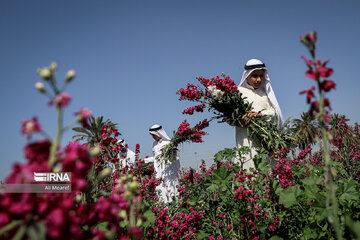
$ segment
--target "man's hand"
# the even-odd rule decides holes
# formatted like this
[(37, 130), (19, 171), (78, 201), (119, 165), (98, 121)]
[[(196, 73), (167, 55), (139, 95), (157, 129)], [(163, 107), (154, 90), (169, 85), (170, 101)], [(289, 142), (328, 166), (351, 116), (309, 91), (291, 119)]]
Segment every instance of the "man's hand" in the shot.
[(241, 124), (242, 122), (243, 127), (247, 127), (252, 119), (257, 117), (261, 117), (262, 115), (262, 113), (261, 112), (257, 112), (251, 111), (252, 112), (248, 112), (243, 115), (241, 119)]

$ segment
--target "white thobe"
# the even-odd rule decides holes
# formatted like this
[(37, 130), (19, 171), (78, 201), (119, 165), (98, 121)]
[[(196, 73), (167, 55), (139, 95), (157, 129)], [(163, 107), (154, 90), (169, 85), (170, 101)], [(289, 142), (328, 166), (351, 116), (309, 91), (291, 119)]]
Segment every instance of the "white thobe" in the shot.
[[(270, 115), (274, 116), (276, 114), (275, 110), (272, 106), (264, 89), (262, 88), (255, 89), (250, 85), (246, 83), (245, 86), (239, 86), (238, 89), (241, 94), (242, 92), (242, 97), (246, 97), (245, 100), (252, 104), (252, 111), (257, 112), (261, 111), (262, 115)], [(247, 129), (242, 127), (236, 127), (235, 134), (236, 141), (236, 145), (238, 148), (242, 146), (246, 146), (250, 148), (250, 153), (244, 156), (245, 159), (242, 160), (243, 164), (243, 168), (248, 170), (255, 167), (253, 159), (257, 153), (256, 151), (257, 143), (251, 139), (247, 135)], [(239, 159), (236, 160), (239, 161)]]
[(133, 164), (134, 166), (135, 162), (135, 154), (132, 150), (128, 149), (126, 149), (128, 150), (124, 153), (120, 151), (119, 155), (118, 153), (119, 162), (123, 164), (123, 166), (128, 166), (129, 164)]
[(178, 193), (176, 186), (178, 183), (178, 179), (180, 167), (180, 162), (178, 158), (176, 158), (176, 161), (165, 164), (163, 159), (156, 159), (161, 154), (161, 150), (168, 144), (171, 142), (164, 140), (160, 139), (159, 142), (155, 141), (153, 143), (154, 169), (156, 172), (156, 178), (163, 178), (163, 182), (158, 186), (156, 188), (157, 192), (161, 191), (159, 195), (160, 200), (166, 203), (172, 200), (172, 196), (176, 196)]

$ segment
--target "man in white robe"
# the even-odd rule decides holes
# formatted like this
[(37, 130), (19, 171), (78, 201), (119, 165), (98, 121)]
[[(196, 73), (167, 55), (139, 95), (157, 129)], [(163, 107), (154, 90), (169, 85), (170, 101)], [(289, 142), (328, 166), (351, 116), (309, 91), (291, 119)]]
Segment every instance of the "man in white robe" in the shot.
[[(149, 132), (155, 140), (152, 147), (153, 155), (154, 168), (156, 172), (156, 178), (163, 178), (163, 182), (155, 189), (159, 192), (160, 190), (159, 196), (160, 200), (166, 202), (172, 201), (172, 197), (178, 195), (178, 192), (176, 186), (178, 184), (178, 180), (180, 167), (180, 162), (178, 158), (176, 158), (176, 161), (165, 164), (163, 159), (159, 158), (163, 148), (170, 143), (170, 139), (163, 128), (157, 124), (152, 126), (149, 130)], [(152, 161), (149, 158), (147, 161), (148, 162)]]
[(134, 165), (135, 163), (135, 153), (131, 150), (127, 148), (127, 145), (124, 139), (122, 139), (117, 142), (120, 146), (121, 144), (121, 149), (118, 154), (119, 162), (123, 164), (123, 166), (127, 166), (130, 164)]
[[(246, 63), (242, 78), (238, 87), (239, 92), (242, 93), (242, 97), (246, 97), (246, 101), (252, 104), (253, 109), (242, 118), (252, 118), (265, 115), (277, 116), (279, 126), (283, 125), (283, 120), (282, 113), (271, 86), (267, 68), (262, 61), (255, 59), (251, 59)], [(257, 154), (256, 149), (257, 145), (256, 142), (251, 139), (247, 136), (247, 123), (244, 122), (245, 127), (236, 126), (235, 134), (237, 147), (246, 146), (250, 148), (250, 153), (242, 157), (245, 157), (241, 161), (243, 165), (243, 169), (255, 168), (253, 157)]]

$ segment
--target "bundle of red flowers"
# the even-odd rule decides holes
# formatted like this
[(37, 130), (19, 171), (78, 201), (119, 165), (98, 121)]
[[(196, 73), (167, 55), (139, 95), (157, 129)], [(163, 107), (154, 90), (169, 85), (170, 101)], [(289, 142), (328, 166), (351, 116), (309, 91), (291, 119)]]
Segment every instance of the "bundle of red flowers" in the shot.
[[(202, 86), (197, 86), (189, 83), (185, 89), (181, 89), (176, 93), (180, 95), (179, 101), (184, 100), (199, 102), (200, 104), (185, 109), (182, 113), (191, 115), (195, 112), (203, 112), (206, 107), (210, 113), (211, 112), (215, 114), (215, 116), (211, 118), (209, 122), (217, 118), (221, 122), (225, 122), (232, 126), (242, 126), (242, 118), (244, 114), (252, 110), (252, 104), (247, 101), (238, 90), (237, 86), (231, 78), (223, 73), (222, 72), (221, 77), (217, 76), (209, 79), (202, 77), (196, 77)], [(258, 140), (261, 146), (269, 150), (273, 150), (279, 147), (285, 147), (290, 141), (290, 135), (283, 131), (279, 132), (277, 122), (275, 118), (271, 119), (265, 115), (261, 117), (253, 119), (250, 122), (251, 128), (249, 128), (248, 134), (253, 138)]]
[(209, 122), (205, 119), (201, 121), (193, 127), (190, 127), (190, 124), (185, 120), (180, 124), (177, 131), (173, 136), (171, 139), (169, 144), (165, 146), (159, 159), (164, 159), (165, 164), (170, 161), (171, 162), (175, 160), (178, 152), (177, 146), (182, 143), (187, 142), (203, 142), (202, 137), (203, 136), (207, 134), (203, 129), (209, 126)]

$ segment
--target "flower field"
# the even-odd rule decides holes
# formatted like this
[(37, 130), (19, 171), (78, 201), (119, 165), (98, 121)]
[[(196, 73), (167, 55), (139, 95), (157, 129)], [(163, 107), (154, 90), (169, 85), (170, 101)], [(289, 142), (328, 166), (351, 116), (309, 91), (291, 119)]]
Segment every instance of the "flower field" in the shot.
[[(331, 101), (325, 95), (336, 88), (335, 82), (329, 79), (335, 71), (327, 66), (328, 62), (316, 58), (317, 32), (310, 32), (299, 39), (309, 51), (311, 59), (303, 58), (307, 69), (305, 75), (314, 86), (299, 93), (306, 95), (309, 111), (301, 114), (301, 119), (288, 119), (280, 129), (275, 121), (252, 120), (251, 137), (259, 139), (261, 143), (253, 160), (256, 168), (249, 171), (242, 169), (241, 164), (234, 161), (249, 152), (249, 148), (227, 148), (215, 154), (213, 164), (208, 166), (203, 162), (199, 169), (181, 169), (177, 189), (179, 194), (168, 203), (160, 202), (156, 188), (163, 180), (156, 178), (154, 166), (140, 158), (140, 146), (136, 145), (135, 164), (129, 164), (119, 161), (118, 154), (123, 146), (118, 143), (121, 134), (111, 120), (93, 116), (90, 110), (83, 108), (74, 114), (74, 121), (68, 125), (63, 124), (63, 116), (72, 97), (63, 90), (77, 77), (74, 70), (69, 71), (61, 88), (55, 83), (56, 63), (37, 71), (44, 82), (37, 82), (35, 86), (40, 93), (49, 98), (48, 106), (56, 108), (58, 124), (55, 140), (44, 134), (40, 119), (35, 118), (22, 120), (21, 131), (29, 140), (23, 151), (27, 162), (14, 164), (12, 171), (4, 181), (5, 184), (34, 184), (33, 172), (71, 172), (71, 193), (4, 192), (0, 194), (0, 239), (165, 239), (207, 239), (211, 240), (238, 239), (360, 239), (360, 135), (358, 123), (351, 125), (345, 115), (331, 113)], [(179, 90), (180, 100), (194, 101), (197, 105), (186, 109), (181, 113), (191, 115), (208, 110), (214, 112), (213, 120), (204, 119), (192, 128), (186, 119), (180, 124), (163, 156), (170, 161), (176, 156), (178, 145), (184, 142), (202, 143), (205, 134), (203, 130), (216, 119), (232, 125), (239, 125), (241, 116), (251, 109), (251, 104), (247, 105), (239, 98), (236, 86), (229, 76), (209, 78), (196, 77), (204, 89), (189, 83), (187, 87)], [(73, 140), (64, 147), (59, 146), (64, 131), (73, 129)], [(44, 135), (44, 140), (32, 141), (32, 134)], [(229, 102), (220, 102), (220, 98)]]

